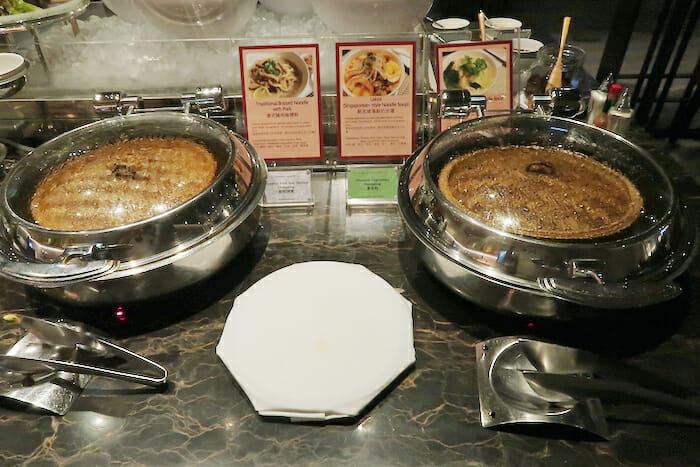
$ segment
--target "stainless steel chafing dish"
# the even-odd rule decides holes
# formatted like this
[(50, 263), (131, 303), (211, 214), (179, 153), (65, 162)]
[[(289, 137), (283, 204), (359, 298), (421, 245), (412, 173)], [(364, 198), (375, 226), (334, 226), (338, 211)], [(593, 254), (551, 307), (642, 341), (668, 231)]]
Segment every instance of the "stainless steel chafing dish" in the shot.
[[(192, 114), (162, 111), (113, 117), (73, 130), (42, 145), (17, 163), (0, 187), (0, 217), (2, 221), (2, 239), (0, 243), (0, 274), (8, 279), (35, 287), (57, 299), (83, 305), (141, 300), (164, 294), (206, 278), (232, 259), (252, 238), (259, 226), (259, 202), (264, 191), (267, 171), (264, 161), (246, 141), (210, 119)], [(137, 137), (186, 137), (205, 144), (217, 160), (217, 173), (208, 188), (186, 202), (156, 216), (126, 225), (97, 230), (73, 231), (49, 229), (34, 223), (30, 211), (30, 201), (37, 185), (50, 171), (72, 156), (120, 139)]]
[[(666, 173), (644, 150), (617, 135), (573, 120), (529, 113), (481, 118), (460, 124), (442, 133), (407, 161), (400, 176), (398, 197), (401, 215), (416, 240), (421, 258), (431, 273), (456, 293), (485, 307), (525, 315), (555, 318), (579, 317), (582, 311), (643, 307), (668, 300), (680, 294), (681, 290), (674, 280), (688, 264), (695, 242), (694, 227)], [(638, 188), (644, 200), (643, 212), (630, 227), (607, 237), (577, 240), (552, 240), (513, 234), (478, 222), (449, 202), (438, 189), (437, 182), (441, 168), (454, 157), (482, 148), (506, 145), (558, 147), (582, 153), (599, 161), (627, 176)]]

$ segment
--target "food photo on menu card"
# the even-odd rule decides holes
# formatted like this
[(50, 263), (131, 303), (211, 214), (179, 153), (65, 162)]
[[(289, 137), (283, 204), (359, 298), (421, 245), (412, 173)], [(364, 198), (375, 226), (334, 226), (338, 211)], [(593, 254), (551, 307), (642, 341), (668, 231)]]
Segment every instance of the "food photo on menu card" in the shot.
[(250, 97), (254, 99), (263, 99), (289, 97), (312, 97), (314, 90), (311, 84), (313, 80), (311, 67), (314, 59), (308, 54), (302, 55), (292, 52), (287, 52), (276, 55), (258, 54), (249, 54), (246, 61), (250, 81), (247, 87)]
[[(512, 41), (491, 41), (487, 42), (460, 44), (446, 44), (437, 46), (437, 81), (439, 90), (465, 90), (474, 95), (484, 95), (487, 100), (486, 112), (511, 109), (513, 104), (512, 61)], [(460, 121), (453, 119), (444, 119), (440, 123), (441, 129), (445, 129)]]
[(482, 93), (488, 91), (496, 81), (499, 69), (493, 58), (482, 51), (458, 51), (450, 53), (445, 53), (443, 61), (448, 65), (444, 67), (443, 78), (447, 89), (461, 89), (476, 93), (478, 92)]
[(410, 75), (410, 68), (405, 65), (397, 53), (390, 49), (360, 49), (346, 52), (343, 58), (343, 92), (345, 96), (365, 97), (370, 96), (378, 96), (397, 95), (404, 89), (402, 85)]

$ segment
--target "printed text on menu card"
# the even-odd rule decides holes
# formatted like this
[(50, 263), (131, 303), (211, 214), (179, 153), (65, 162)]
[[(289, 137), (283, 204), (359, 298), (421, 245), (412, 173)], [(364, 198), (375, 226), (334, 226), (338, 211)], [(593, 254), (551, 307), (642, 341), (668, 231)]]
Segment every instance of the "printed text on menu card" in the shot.
[(414, 42), (383, 42), (379, 43), (336, 43), (338, 130), (338, 150), (340, 158), (404, 158), (410, 156), (415, 147), (415, 57), (416, 47)]
[(247, 137), (261, 155), (267, 160), (318, 159), (322, 157), (323, 143), (320, 118), (321, 110), (318, 55), (318, 44), (303, 45), (260, 46), (240, 47), (241, 78)]
[[(485, 95), (487, 99), (487, 115), (490, 111), (513, 109), (512, 74), (512, 41), (491, 41), (453, 45), (448, 44), (437, 46), (437, 72), (438, 92), (448, 89), (464, 89), (475, 95)], [(460, 119), (440, 119), (440, 130), (442, 131), (460, 122)]]

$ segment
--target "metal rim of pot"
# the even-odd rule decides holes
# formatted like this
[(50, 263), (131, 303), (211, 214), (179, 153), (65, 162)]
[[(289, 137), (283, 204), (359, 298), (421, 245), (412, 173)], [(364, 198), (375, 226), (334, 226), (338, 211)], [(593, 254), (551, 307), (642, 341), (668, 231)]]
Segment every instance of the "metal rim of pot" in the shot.
[[(7, 192), (8, 184), (3, 182), (0, 188), (0, 197), (1, 209), (10, 217), (11, 221), (26, 228), (46, 233), (53, 233), (65, 235), (98, 235), (116, 231), (124, 231), (160, 220), (186, 210), (205, 196), (210, 187), (220, 182), (226, 175), (226, 170), (219, 170), (209, 187), (183, 203), (156, 215), (136, 221), (112, 227), (84, 230), (65, 230), (48, 228), (27, 220), (15, 212), (8, 202)], [(88, 124), (66, 132), (38, 147), (15, 165), (4, 180), (9, 180), (27, 164), (28, 157), (42, 149), (42, 147), (59, 139), (70, 139), (77, 135), (91, 131), (112, 121), (125, 120), (135, 121), (134, 120), (150, 118), (155, 114), (137, 114), (125, 116), (118, 116)], [(185, 114), (173, 112), (158, 112), (158, 116), (185, 116)], [(220, 128), (221, 132), (229, 132), (222, 124), (209, 120), (212, 125)], [(193, 115), (187, 115), (191, 118), (202, 119), (205, 118)], [(229, 159), (229, 164), (233, 166), (233, 156)], [(231, 148), (232, 152), (236, 152), (232, 141)]]
[[(635, 151), (657, 170), (658, 174), (662, 176), (664, 185), (668, 187), (671, 198), (668, 203), (673, 207), (668, 210), (662, 218), (657, 220), (657, 225), (667, 222), (675, 213), (678, 197), (676, 191), (667, 174), (646, 150), (615, 133), (584, 122), (562, 117), (540, 116), (531, 112), (521, 112), (514, 115), (523, 115), (551, 120), (561, 120), (602, 133), (611, 138), (628, 146)], [(471, 223), (491, 233), (519, 240), (525, 239), (529, 242), (554, 247), (566, 247), (580, 245), (582, 241), (553, 240), (511, 233), (483, 223), (470, 216), (455, 206), (440, 191), (432, 178), (428, 176), (426, 180), (434, 194), (452, 214), (467, 222)], [(649, 235), (655, 226), (651, 226), (645, 230), (629, 237), (610, 240), (594, 241), (599, 246), (604, 247), (629, 242)], [(442, 137), (452, 131), (459, 131), (470, 127), (471, 122), (464, 122), (444, 131), (430, 141), (422, 151), (428, 154), (432, 146)], [(501, 115), (481, 117), (478, 121), (487, 121), (503, 117)], [(429, 155), (426, 155), (423, 164), (424, 174), (429, 168)]]
[[(440, 137), (449, 137), (450, 132), (468, 131), (471, 125), (479, 125), (479, 121), (489, 121), (499, 117), (486, 117), (452, 127), (431, 140), (422, 150), (415, 153), (404, 165), (399, 181), (398, 197), (401, 216), (411, 232), (419, 241), (429, 256), (436, 254), (448, 260), (463, 272), (495, 287), (517, 291), (557, 302), (566, 302), (587, 306), (598, 306), (602, 308), (623, 308), (619, 302), (606, 303), (602, 300), (591, 300), (587, 304), (586, 295), (574, 290), (571, 294), (542, 289), (541, 284), (486, 266), (461, 254), (440, 240), (438, 229), (425, 223), (433, 220), (424, 218), (416, 212), (415, 199), (421, 193), (409, 193), (413, 190), (423, 190), (423, 185), (427, 184), (434, 199), (457, 218), (479, 228), (484, 232), (513, 241), (524, 241), (541, 246), (578, 247), (581, 243), (527, 237), (513, 234), (482, 224), (464, 213), (442, 196), (427, 170), (429, 153), (432, 146)], [(680, 293), (680, 288), (671, 282), (685, 270), (696, 249), (696, 233), (686, 211), (679, 206), (678, 197), (666, 173), (651, 157), (647, 152), (619, 136), (576, 121), (558, 118), (584, 128), (592, 129), (630, 147), (637, 155), (641, 154), (658, 170), (671, 189), (671, 207), (663, 219), (658, 219), (655, 224), (668, 226), (670, 222), (678, 223), (675, 241), (679, 251), (671, 253), (663, 265), (645, 276), (646, 282), (634, 278), (622, 287), (644, 286), (653, 288), (649, 278), (662, 281), (658, 288), (649, 292), (657, 294), (656, 300), (650, 296), (644, 297), (648, 304), (640, 300), (640, 307), (667, 300)], [(500, 304), (487, 301), (483, 303), (476, 299), (470, 291), (459, 290), (460, 286), (453, 283), (446, 273), (433, 263), (431, 272), (456, 292), (485, 306), (496, 309), (502, 309)], [(654, 225), (634, 235), (609, 241), (604, 238), (590, 243), (601, 248), (615, 246), (625, 248), (626, 242), (639, 239), (654, 232)], [(421, 171), (422, 181), (417, 188), (410, 188), (411, 175)], [(529, 114), (534, 118), (553, 119), (548, 117)], [(615, 283), (608, 288), (614, 292)], [(518, 310), (523, 314), (528, 314), (527, 310)], [(417, 161), (421, 164), (419, 168), (414, 167)], [(595, 290), (605, 291), (604, 287)], [(441, 261), (435, 258), (434, 263)]]
[[(87, 235), (95, 243), (105, 234), (125, 232), (135, 228), (149, 225), (187, 210), (201, 199), (205, 200), (211, 189), (228, 177), (233, 178), (239, 175), (235, 165), (236, 155), (239, 151), (246, 156), (250, 178), (246, 190), (230, 211), (221, 217), (220, 221), (209, 226), (205, 232), (171, 247), (127, 261), (108, 259), (91, 259), (74, 264), (34, 261), (13, 249), (11, 240), (3, 237), (0, 248), (0, 274), (12, 280), (42, 289), (61, 288), (72, 285), (98, 281), (107, 281), (150, 271), (196, 253), (217, 239), (229, 234), (248, 219), (257, 208), (260, 200), (263, 196), (267, 171), (263, 160), (246, 140), (210, 119), (196, 115), (173, 112), (155, 112), (148, 114), (119, 116), (92, 123), (63, 134), (39, 147), (16, 164), (3, 182), (0, 191), (2, 199), (0, 206), (11, 223), (50, 236), (54, 234), (78, 239)], [(80, 231), (72, 231), (48, 229), (29, 222), (12, 208), (8, 200), (7, 192), (10, 180), (30, 162), (32, 153), (40, 153), (42, 148), (60, 140), (69, 141), (78, 135), (89, 134), (97, 128), (105, 127), (115, 122), (131, 123), (158, 118), (175, 119), (179, 121), (195, 121), (216, 128), (221, 139), (225, 137), (230, 149), (225, 166), (217, 170), (217, 175), (207, 188), (184, 203), (162, 213), (137, 222), (115, 226), (111, 228)], [(224, 211), (230, 206), (221, 204)], [(6, 225), (4, 236), (8, 234)]]
[(254, 188), (246, 193), (229, 217), (227, 222), (223, 222), (212, 229), (210, 235), (200, 239), (196, 239), (177, 248), (171, 249), (144, 259), (140, 261), (131, 261), (127, 263), (121, 263), (121, 267), (113, 273), (104, 277), (105, 279), (122, 277), (129, 274), (131, 269), (139, 268), (141, 272), (157, 268), (163, 264), (171, 261), (174, 256), (188, 255), (236, 229), (242, 223), (256, 210), (264, 194), (265, 184), (259, 182), (265, 178), (266, 171), (266, 165), (260, 161), (259, 157), (250, 143), (239, 136), (235, 135), (248, 151), (255, 156), (251, 158), (255, 165), (256, 182)]

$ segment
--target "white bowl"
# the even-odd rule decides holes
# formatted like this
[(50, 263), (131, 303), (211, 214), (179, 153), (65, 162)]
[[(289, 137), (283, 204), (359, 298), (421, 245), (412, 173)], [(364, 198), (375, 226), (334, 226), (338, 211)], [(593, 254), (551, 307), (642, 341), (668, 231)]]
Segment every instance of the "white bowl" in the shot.
[(466, 19), (453, 17), (454, 18), (446, 18), (438, 20), (432, 23), (433, 28), (443, 30), (451, 30), (464, 29), (470, 25), (470, 21)]
[(13, 81), (22, 76), (28, 65), (23, 56), (15, 53), (0, 53), (0, 84), (6, 84), (9, 82)]
[(414, 30), (431, 8), (433, 0), (311, 0), (314, 10), (324, 23), (337, 33), (391, 33), (410, 32)]
[(529, 53), (535, 53), (545, 45), (543, 43), (537, 40), (528, 38), (520, 38), (518, 46), (518, 40), (513, 41), (515, 47), (517, 47), (519, 52), (524, 54)]
[(297, 17), (310, 16), (313, 12), (310, 0), (260, 0), (261, 4), (268, 9), (279, 14), (284, 14)]
[(513, 18), (498, 17), (494, 18), (490, 18), (485, 21), (485, 25), (489, 28), (497, 30), (511, 30), (518, 29), (522, 27), (522, 22), (519, 20)]
[(254, 13), (258, 0), (199, 0), (195, 3), (191, 0), (141, 0), (144, 17), (157, 28), (163, 31), (179, 37), (229, 37), (243, 29)]

